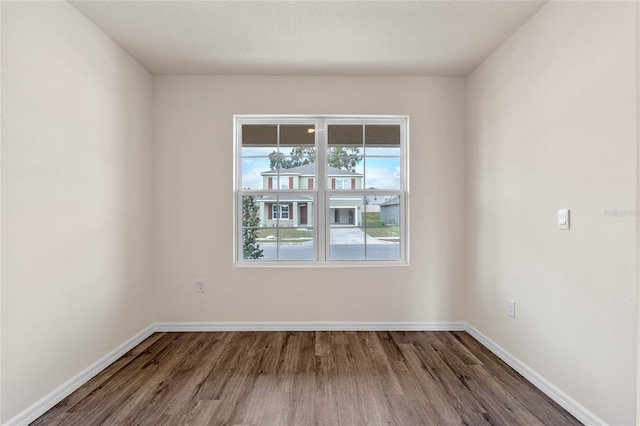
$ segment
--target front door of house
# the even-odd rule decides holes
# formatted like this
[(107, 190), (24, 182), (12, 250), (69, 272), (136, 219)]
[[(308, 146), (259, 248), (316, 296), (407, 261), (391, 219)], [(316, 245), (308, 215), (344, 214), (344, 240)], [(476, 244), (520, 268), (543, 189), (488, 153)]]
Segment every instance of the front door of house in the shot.
[(300, 206), (300, 220), (299, 224), (302, 225), (307, 225), (307, 204), (303, 204), (301, 205)]

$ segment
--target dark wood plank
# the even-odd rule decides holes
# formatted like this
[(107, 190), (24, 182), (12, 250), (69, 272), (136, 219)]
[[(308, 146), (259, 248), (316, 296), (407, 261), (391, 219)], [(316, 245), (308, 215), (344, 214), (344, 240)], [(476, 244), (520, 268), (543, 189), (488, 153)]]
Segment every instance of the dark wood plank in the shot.
[(135, 348), (34, 422), (33, 425), (315, 425), (482, 425), (544, 424), (575, 425), (580, 423), (465, 332), (228, 332), (224, 333), (157, 333)]
[(487, 368), (491, 372), (492, 376), (500, 385), (505, 387), (509, 392), (527, 407), (533, 407), (529, 409), (543, 424), (564, 425), (568, 425), (575, 424), (576, 419), (563, 409), (555, 409), (559, 406), (519, 374), (505, 363), (494, 355), (480, 343), (467, 333), (463, 332), (451, 333), (453, 337), (470, 350)]
[[(66, 424), (55, 420), (68, 410), (72, 406), (76, 405), (80, 401), (92, 392), (100, 387), (117, 373), (127, 366), (139, 356), (143, 354), (149, 355), (153, 350), (157, 350), (157, 347), (151, 348), (154, 345), (163, 337), (164, 333), (154, 333), (154, 334), (129, 351), (124, 355), (102, 371), (97, 375), (93, 379), (77, 390), (73, 394), (66, 398), (34, 422), (32, 424), (36, 425), (40, 424), (44, 425), (61, 424)], [(159, 343), (166, 344), (169, 342)]]

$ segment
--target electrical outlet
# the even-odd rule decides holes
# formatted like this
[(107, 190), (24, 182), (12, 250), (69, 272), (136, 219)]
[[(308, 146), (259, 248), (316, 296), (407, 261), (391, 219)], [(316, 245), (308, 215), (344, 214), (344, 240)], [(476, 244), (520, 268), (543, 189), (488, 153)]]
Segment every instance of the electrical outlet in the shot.
[(199, 293), (205, 293), (206, 291), (206, 281), (201, 279), (196, 281), (196, 292)]
[(515, 301), (513, 300), (508, 299), (507, 302), (507, 315), (510, 317), (515, 318)]

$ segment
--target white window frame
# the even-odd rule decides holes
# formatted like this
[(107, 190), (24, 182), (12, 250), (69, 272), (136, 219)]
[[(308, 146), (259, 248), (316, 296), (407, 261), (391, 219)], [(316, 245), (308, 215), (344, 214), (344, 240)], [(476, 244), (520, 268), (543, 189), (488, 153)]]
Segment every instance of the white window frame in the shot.
[[(234, 115), (233, 149), (234, 195), (234, 212), (233, 265), (241, 267), (342, 267), (405, 266), (409, 265), (409, 226), (409, 117), (401, 115), (378, 116), (362, 115)], [(246, 190), (242, 189), (242, 148), (241, 129), (243, 124), (311, 124), (316, 123), (316, 173), (314, 179), (314, 188), (310, 190), (288, 189), (276, 189)], [(400, 159), (401, 165), (400, 188), (388, 190), (359, 190), (331, 189), (326, 169), (327, 131), (330, 124), (349, 124), (400, 125), (401, 132)], [(293, 193), (302, 196), (309, 195), (313, 197), (313, 225), (315, 233), (314, 246), (315, 260), (255, 260), (242, 258), (242, 196), (255, 194), (282, 195)], [(329, 255), (329, 243), (330, 217), (329, 200), (331, 196), (347, 196), (400, 196), (400, 258), (391, 260), (330, 260)], [(273, 220), (291, 220), (279, 218), (274, 215)]]
[(335, 179), (335, 189), (338, 190), (351, 190), (351, 178), (333, 178), (331, 179)]
[[(272, 211), (272, 220), (290, 220), (290, 208), (289, 204), (273, 204), (271, 205)], [(285, 210), (286, 208), (286, 217), (284, 217)]]

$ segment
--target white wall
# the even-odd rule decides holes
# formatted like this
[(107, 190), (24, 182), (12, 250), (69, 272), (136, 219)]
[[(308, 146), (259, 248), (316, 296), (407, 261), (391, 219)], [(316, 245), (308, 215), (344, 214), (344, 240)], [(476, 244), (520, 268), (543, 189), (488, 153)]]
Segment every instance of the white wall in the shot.
[[(155, 283), (157, 314), (159, 321), (464, 321), (464, 223), (465, 162), (464, 145), (464, 78), (268, 77), (158, 76), (155, 80), (155, 186)], [(411, 116), (411, 208), (411, 263), (410, 267), (380, 268), (257, 269), (232, 267), (233, 114), (288, 114), (407, 114)], [(194, 284), (197, 278), (208, 280), (207, 294), (196, 294)]]
[[(633, 2), (549, 2), (467, 78), (468, 195), (467, 314), (468, 322), (611, 425), (635, 423), (636, 321), (635, 263), (636, 259), (636, 119), (635, 6)], [(571, 231), (561, 231), (556, 228), (556, 211), (560, 208), (571, 208)], [(506, 317), (506, 298), (516, 300), (516, 319)], [(605, 211), (619, 209), (624, 216), (607, 216)]]
[(152, 323), (151, 243), (152, 191), (151, 186), (153, 77), (67, 2), (3, 2), (2, 7), (2, 229), (2, 420), (8, 420)]

